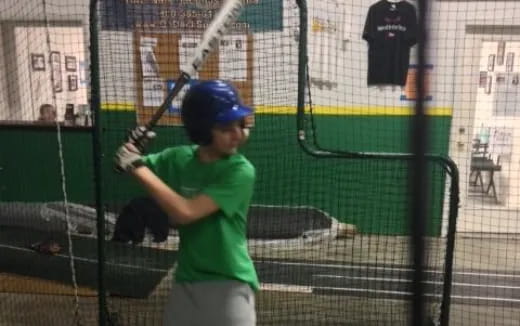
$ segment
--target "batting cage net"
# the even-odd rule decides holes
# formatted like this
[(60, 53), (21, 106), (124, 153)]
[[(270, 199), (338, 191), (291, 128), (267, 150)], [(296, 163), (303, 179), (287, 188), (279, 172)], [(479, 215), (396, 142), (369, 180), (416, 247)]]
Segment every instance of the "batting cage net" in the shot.
[(160, 107), (165, 110), (153, 129), (157, 135), (145, 150), (153, 154), (169, 147), (190, 144), (181, 120), (181, 102), (187, 90), (205, 80), (220, 79), (232, 82), (244, 104), (255, 111), (245, 122), (251, 136), (238, 150), (255, 166), (256, 180), (246, 228), (248, 250), (260, 281), (255, 297), (257, 325), (513, 325), (519, 318), (518, 283), (520, 266), (518, 164), (520, 141), (517, 133), (520, 38), (520, 4), (514, 1), (395, 0), (246, 0), (242, 10), (171, 103), (163, 103), (192, 62), (202, 37), (224, 0), (2, 0), (0, 8), (0, 208), (0, 325), (162, 325), (165, 306), (172, 289), (180, 244), (178, 228), (168, 226), (168, 218), (132, 176), (114, 170), (114, 155), (133, 127), (147, 125)]

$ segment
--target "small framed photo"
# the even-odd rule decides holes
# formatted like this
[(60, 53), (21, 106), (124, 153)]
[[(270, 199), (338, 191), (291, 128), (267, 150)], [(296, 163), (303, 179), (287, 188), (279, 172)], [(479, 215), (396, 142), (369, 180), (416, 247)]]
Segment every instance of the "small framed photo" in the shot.
[(61, 63), (60, 52), (55, 51), (51, 51), (53, 52), (50, 52), (49, 61), (51, 64), (51, 65), (55, 65), (59, 63)]
[(49, 58), (51, 73), (53, 84), (53, 88), (54, 92), (62, 92), (63, 88), (62, 83), (61, 62), (60, 52), (52, 51)]
[(485, 88), (487, 83), (487, 71), (482, 71), (480, 72), (479, 81), (479, 88)]
[(77, 75), (68, 75), (68, 91), (77, 91), (78, 87), (78, 79)]
[(514, 52), (508, 52), (506, 58), (506, 72), (513, 72), (514, 60)]
[(65, 67), (66, 71), (70, 71), (73, 72), (77, 71), (77, 67), (76, 58), (75, 56), (65, 56)]
[(497, 73), (496, 76), (496, 81), (497, 85), (500, 84), (505, 84), (506, 80), (506, 75), (503, 73)]
[(503, 65), (504, 61), (504, 59), (506, 43), (505, 41), (499, 41), (498, 44), (497, 49), (497, 53), (496, 64), (499, 66)]
[(486, 94), (490, 94), (491, 92), (492, 86), (492, 82), (493, 78), (492, 76), (488, 76), (487, 79), (487, 83), (485, 91)]
[(495, 59), (495, 54), (490, 54), (488, 57), (488, 61), (487, 70), (491, 72), (494, 71)]
[(45, 69), (45, 59), (44, 54), (31, 53), (31, 66), (33, 71), (44, 71)]

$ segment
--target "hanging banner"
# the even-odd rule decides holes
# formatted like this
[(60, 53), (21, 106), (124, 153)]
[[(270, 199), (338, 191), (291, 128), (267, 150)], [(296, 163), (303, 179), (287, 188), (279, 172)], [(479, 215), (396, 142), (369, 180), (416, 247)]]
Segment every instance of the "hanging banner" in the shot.
[[(103, 0), (101, 10), (101, 29), (106, 30), (125, 30), (142, 29), (152, 31), (185, 32), (203, 32), (207, 28), (213, 17), (222, 5), (222, 0), (215, 0), (211, 1), (205, 0)], [(282, 1), (276, 0), (245, 0), (245, 5), (242, 13), (230, 28), (230, 33), (248, 33), (274, 31), (281, 31), (283, 27)]]

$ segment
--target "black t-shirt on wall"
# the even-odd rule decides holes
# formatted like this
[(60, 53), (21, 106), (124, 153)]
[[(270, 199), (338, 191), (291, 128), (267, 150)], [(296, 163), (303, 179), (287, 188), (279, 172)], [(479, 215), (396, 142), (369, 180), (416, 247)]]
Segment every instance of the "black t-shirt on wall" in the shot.
[(396, 3), (392, 3), (386, 0), (382, 0), (370, 6), (365, 24), (363, 33), (363, 37), (368, 43), (369, 48), (368, 53), (368, 85), (405, 85), (410, 55), (410, 48), (417, 43), (417, 21), (416, 12), (414, 6), (404, 0)]

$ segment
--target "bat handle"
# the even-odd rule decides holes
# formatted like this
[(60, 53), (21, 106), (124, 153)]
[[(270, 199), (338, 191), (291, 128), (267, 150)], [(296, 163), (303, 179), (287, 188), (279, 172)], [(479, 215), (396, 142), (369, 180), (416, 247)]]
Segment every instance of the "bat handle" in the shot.
[(159, 108), (154, 114), (147, 124), (145, 126), (148, 130), (152, 130), (156, 125), (159, 120), (163, 114), (167, 109), (171, 103), (172, 100), (177, 96), (180, 91), (184, 86), (191, 78), (191, 76), (181, 70), (181, 74), (176, 81), (173, 89), (168, 93), (166, 98), (163, 102)]

